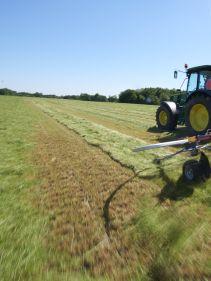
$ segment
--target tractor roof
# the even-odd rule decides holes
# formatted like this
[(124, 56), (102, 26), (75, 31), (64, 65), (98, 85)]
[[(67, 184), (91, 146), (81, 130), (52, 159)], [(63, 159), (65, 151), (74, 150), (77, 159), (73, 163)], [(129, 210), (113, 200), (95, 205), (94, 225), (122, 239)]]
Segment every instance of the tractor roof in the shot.
[(202, 65), (204, 66), (199, 66), (191, 68), (188, 69), (187, 73), (192, 73), (202, 71), (211, 71), (211, 65)]

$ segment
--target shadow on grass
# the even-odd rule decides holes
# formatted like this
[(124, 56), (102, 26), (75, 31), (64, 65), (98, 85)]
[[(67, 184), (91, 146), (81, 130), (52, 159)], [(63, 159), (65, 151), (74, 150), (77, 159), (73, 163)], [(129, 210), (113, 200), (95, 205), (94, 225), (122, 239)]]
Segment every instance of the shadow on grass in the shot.
[(158, 178), (162, 179), (165, 183), (160, 193), (156, 196), (158, 199), (160, 203), (161, 203), (168, 199), (175, 201), (178, 201), (183, 199), (192, 195), (194, 191), (194, 187), (201, 183), (199, 179), (198, 182), (188, 182), (184, 180), (182, 174), (176, 182), (168, 176), (168, 175), (160, 165), (158, 168), (158, 174), (153, 174), (140, 177), (145, 180), (152, 180), (156, 178), (158, 179)]
[[(188, 182), (184, 180), (182, 174), (179, 178), (177, 182), (174, 182), (167, 174), (162, 167), (161, 165), (159, 168), (159, 173), (157, 174), (153, 174), (139, 177), (142, 179), (147, 180), (152, 180), (156, 178), (161, 178), (165, 183), (161, 191), (157, 196), (158, 199), (160, 203), (161, 203), (168, 199), (175, 201), (178, 201), (191, 196), (194, 192), (194, 188), (200, 185), (201, 181), (200, 179), (196, 182)], [(103, 216), (105, 224), (105, 229), (108, 236), (110, 236), (111, 223), (109, 211), (110, 204), (117, 193), (126, 186), (126, 184), (132, 181), (133, 180), (143, 172), (147, 171), (145, 170), (150, 170), (150, 168), (146, 168), (136, 173), (118, 186), (113, 191), (106, 200), (103, 209)]]
[[(158, 141), (163, 142), (168, 141), (172, 141), (177, 139), (182, 138), (193, 135), (193, 134), (188, 128), (184, 127), (179, 127), (174, 130), (170, 131), (163, 131), (159, 129), (155, 126), (151, 127), (147, 130), (147, 131), (154, 134), (159, 134), (157, 138)], [(162, 133), (165, 133), (165, 136), (162, 135)]]
[(192, 195), (194, 191), (194, 186), (195, 186), (192, 182), (188, 182), (184, 180), (182, 174), (179, 178), (177, 182), (174, 182), (167, 174), (162, 167), (159, 167), (159, 174), (160, 178), (162, 178), (165, 183), (165, 184), (161, 191), (157, 196), (160, 202), (162, 202), (168, 199), (176, 201), (181, 200)]
[(147, 132), (154, 133), (159, 133), (164, 132), (157, 128), (159, 127), (156, 126), (152, 126), (154, 127), (149, 127), (147, 131)]
[(105, 229), (108, 236), (110, 236), (110, 227), (111, 229), (110, 217), (109, 210), (110, 204), (114, 197), (119, 191), (125, 187), (125, 185), (135, 179), (141, 173), (145, 171), (150, 169), (151, 168), (147, 168), (140, 171), (139, 171), (122, 183), (116, 187), (112, 193), (109, 196), (106, 200), (104, 205), (103, 208), (103, 216), (105, 224)]

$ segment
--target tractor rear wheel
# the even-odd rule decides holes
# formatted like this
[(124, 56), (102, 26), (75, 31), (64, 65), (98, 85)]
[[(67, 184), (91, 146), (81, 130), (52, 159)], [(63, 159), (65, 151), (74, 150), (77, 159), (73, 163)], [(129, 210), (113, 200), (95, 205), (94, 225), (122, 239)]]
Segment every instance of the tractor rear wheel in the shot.
[(197, 96), (199, 97), (193, 98), (187, 103), (185, 111), (185, 122), (187, 127), (191, 129), (194, 133), (198, 134), (202, 134), (206, 132), (207, 130), (211, 128), (211, 101), (209, 97), (201, 96)]
[(171, 109), (164, 105), (159, 105), (161, 106), (157, 109), (156, 116), (156, 122), (159, 129), (164, 130), (174, 130), (176, 128), (177, 124), (177, 117), (171, 110)]

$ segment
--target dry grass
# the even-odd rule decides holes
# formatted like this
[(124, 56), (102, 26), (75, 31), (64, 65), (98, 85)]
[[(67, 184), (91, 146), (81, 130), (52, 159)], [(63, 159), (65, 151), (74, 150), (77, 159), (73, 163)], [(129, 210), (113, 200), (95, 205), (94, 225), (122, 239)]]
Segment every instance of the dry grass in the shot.
[(88, 271), (95, 276), (104, 275), (109, 275), (119, 280), (128, 279), (128, 274), (136, 271), (139, 266), (133, 243), (127, 236), (124, 229), (128, 222), (130, 222), (136, 212), (137, 203), (143, 194), (150, 191), (150, 187), (145, 183), (136, 177), (133, 172), (123, 167), (119, 164), (111, 160), (109, 156), (101, 152), (99, 149), (89, 145), (76, 134), (68, 131), (60, 125), (46, 117), (46, 121), (40, 128), (37, 137), (38, 144), (35, 155), (40, 169), (40, 176), (44, 181), (38, 202), (43, 209), (47, 209), (50, 214), (50, 234), (47, 240), (48, 246), (56, 245), (57, 249), (71, 257), (72, 268), (76, 270), (80, 269)]
[(102, 103), (88, 102), (78, 101), (56, 100), (51, 99), (45, 100), (40, 101), (35, 100), (36, 103), (44, 105), (50, 109), (55, 110), (61, 113), (81, 118), (96, 124), (104, 126), (106, 128), (117, 131), (124, 134), (144, 140), (154, 142), (164, 135), (158, 132), (156, 134), (152, 134), (150, 128), (153, 130), (155, 125), (155, 118), (151, 117), (156, 115), (155, 114), (157, 106), (127, 104), (111, 103)]
[[(136, 172), (142, 171), (141, 176), (152, 174), (151, 175), (155, 176), (159, 176), (158, 174), (159, 172), (158, 167), (153, 161), (155, 157), (159, 157), (163, 156), (170, 151), (166, 149), (150, 150), (145, 151), (141, 153), (136, 153), (132, 152), (132, 148), (143, 145), (148, 143), (142, 139), (138, 139), (131, 136), (120, 133), (118, 130), (112, 130), (108, 128), (90, 121), (85, 118), (81, 118), (71, 113), (63, 112), (61, 108), (58, 108), (56, 104), (50, 102), (45, 100), (40, 100), (35, 102), (37, 106), (51, 117), (67, 127), (68, 129), (72, 130), (77, 133), (81, 136), (90, 144), (100, 147), (102, 151), (106, 152), (112, 159), (131, 169), (132, 169)], [(179, 159), (183, 161), (182, 157), (178, 156), (177, 159), (173, 158), (169, 160), (167, 164), (172, 163), (176, 166), (181, 165), (178, 160)], [(175, 180), (178, 178), (177, 174)], [(165, 161), (163, 165), (165, 166)], [(171, 175), (171, 170), (169, 172)]]
[[(134, 156), (129, 149), (138, 143), (147, 142), (119, 133), (118, 126), (130, 126), (129, 135), (136, 126), (134, 118), (139, 115), (134, 105), (99, 105), (100, 112), (98, 117), (98, 104), (94, 103), (87, 108), (87, 103), (80, 103), (84, 115), (92, 116), (93, 121), (73, 115), (73, 104), (63, 112), (62, 105), (57, 106), (57, 101), (35, 100), (53, 119), (32, 104), (31, 99), (3, 98), (1, 102), (0, 123), (2, 149), (0, 154), (1, 218), (1, 280), (104, 280), (142, 280), (146, 281), (160, 280), (164, 281), (211, 280), (211, 263), (210, 194), (211, 188), (210, 181), (187, 184), (182, 180), (179, 159), (174, 159), (174, 166), (162, 165), (155, 170), (150, 162), (156, 154), (147, 153)], [(145, 130), (144, 137), (151, 134), (155, 140), (157, 133), (147, 132), (145, 128), (150, 120), (150, 114), (144, 106), (142, 119), (137, 126), (142, 125), (145, 114), (146, 121), (141, 130)], [(136, 171), (144, 167), (148, 169), (139, 174), (119, 165), (133, 166)], [(116, 115), (118, 120), (114, 120), (116, 132), (107, 126)], [(36, 138), (31, 137), (36, 127)], [(31, 160), (32, 147), (34, 147), (34, 153)], [(65, 125), (60, 125), (53, 118)], [(102, 126), (101, 118), (106, 127)], [(74, 108), (76, 113), (79, 108)], [(98, 122), (94, 122), (95, 116)]]
[[(135, 106), (123, 105), (115, 113), (114, 106), (102, 105), (86, 103), (81, 103), (81, 110), (86, 118), (82, 118), (77, 114), (78, 104), (70, 102), (68, 108), (62, 102), (41, 100), (35, 102), (42, 110), (71, 130), (75, 131), (89, 143), (99, 147), (120, 163), (137, 171), (142, 170), (140, 174), (142, 181), (147, 180), (141, 190), (141, 198), (139, 210), (130, 213), (136, 214), (136, 220), (131, 216), (127, 206), (127, 194), (120, 203), (113, 205), (116, 197), (118, 203), (122, 192), (121, 187), (126, 187), (134, 178), (134, 174), (128, 176), (129, 181), (122, 179), (108, 196), (103, 207), (103, 214), (105, 221), (105, 232), (110, 235), (109, 241), (105, 238), (100, 242), (91, 256), (92, 250), (86, 252), (84, 265), (91, 273), (100, 274), (111, 272), (111, 276), (117, 279), (126, 278), (146, 280), (208, 280), (211, 276), (211, 265), (210, 261), (211, 251), (210, 239), (211, 235), (209, 227), (210, 221), (210, 181), (188, 184), (181, 178), (181, 167), (187, 155), (175, 158), (158, 167), (152, 164), (152, 160), (155, 156), (168, 151), (148, 151), (139, 155), (132, 154), (130, 148), (147, 142), (144, 140), (147, 134), (151, 140), (156, 136), (158, 132), (146, 132), (145, 126), (151, 122), (153, 113), (150, 108), (148, 113), (144, 112), (138, 113)], [(100, 121), (94, 121), (95, 117), (89, 118), (93, 111), (98, 120), (110, 119), (114, 118), (114, 123), (123, 126), (124, 121), (132, 130), (136, 124), (134, 117), (141, 114), (142, 118), (138, 121), (142, 126), (141, 131), (145, 129), (144, 138), (139, 140), (135, 138), (110, 129), (106, 120), (106, 127), (99, 125)], [(106, 180), (112, 175), (105, 174), (101, 177)], [(115, 217), (118, 212), (123, 215), (123, 222), (120, 217)], [(135, 187), (134, 194), (138, 193), (141, 188)], [(169, 138), (166, 134), (162, 134), (164, 140)], [(153, 185), (153, 179), (160, 187)], [(181, 134), (186, 133), (181, 130)], [(170, 135), (170, 140), (174, 135)], [(101, 113), (98, 109), (104, 111)]]

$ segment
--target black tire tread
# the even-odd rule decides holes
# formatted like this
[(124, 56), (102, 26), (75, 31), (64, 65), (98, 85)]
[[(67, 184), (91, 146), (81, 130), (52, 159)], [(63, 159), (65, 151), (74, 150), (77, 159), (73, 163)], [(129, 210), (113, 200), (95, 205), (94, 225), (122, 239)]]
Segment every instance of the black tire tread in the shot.
[[(156, 113), (156, 123), (159, 129), (164, 130), (174, 130), (176, 128), (177, 124), (177, 119), (176, 115), (171, 112), (171, 111), (168, 107), (164, 105), (160, 105), (157, 110)], [(165, 111), (167, 113), (169, 121), (168, 122), (166, 126), (161, 125), (159, 121), (159, 114), (161, 111)]]

